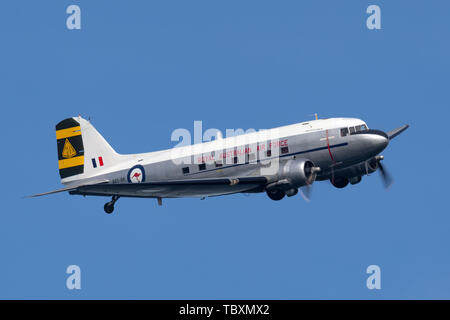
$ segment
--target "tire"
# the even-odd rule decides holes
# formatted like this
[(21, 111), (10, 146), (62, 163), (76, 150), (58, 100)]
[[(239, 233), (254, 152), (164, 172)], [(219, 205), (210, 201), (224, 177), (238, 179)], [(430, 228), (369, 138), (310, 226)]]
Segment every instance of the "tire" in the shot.
[(104, 210), (107, 214), (111, 214), (114, 210), (114, 204), (112, 204), (109, 202), (104, 205)]
[(361, 182), (362, 178), (361, 176), (357, 176), (359, 177), (355, 177), (349, 180), (352, 185), (353, 185), (357, 184)]
[(274, 190), (267, 190), (266, 192), (268, 196), (271, 200), (278, 201), (284, 198), (285, 194), (285, 192), (281, 190), (277, 189), (272, 189)]
[(349, 180), (347, 178), (341, 177), (335, 177), (334, 182), (331, 178), (330, 180), (333, 186), (340, 189), (343, 188), (344, 188), (349, 184)]

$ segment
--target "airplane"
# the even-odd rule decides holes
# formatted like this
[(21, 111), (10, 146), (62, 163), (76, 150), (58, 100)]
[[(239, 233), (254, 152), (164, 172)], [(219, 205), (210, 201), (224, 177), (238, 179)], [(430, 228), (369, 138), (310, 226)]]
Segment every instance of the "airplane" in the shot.
[(153, 152), (133, 154), (118, 154), (88, 120), (78, 116), (63, 120), (56, 125), (56, 132), (59, 172), (64, 188), (30, 196), (35, 197), (67, 191), (72, 195), (95, 196), (108, 196), (112, 199), (104, 205), (104, 211), (109, 214), (113, 212), (116, 201), (121, 197), (155, 198), (161, 206), (163, 198), (197, 197), (201, 198), (239, 193), (256, 193), (265, 192), (270, 199), (277, 201), (300, 193), (308, 202), (312, 184), (316, 181), (329, 180), (334, 187), (341, 188), (361, 182), (363, 176), (379, 170), (386, 188), (391, 185), (392, 179), (380, 162), (385, 158), (380, 153), (388, 146), (389, 142), (409, 127), (405, 125), (388, 132), (369, 128), (364, 121), (354, 118), (338, 118), (318, 119), (270, 129), (224, 138), (219, 135), (212, 141)]

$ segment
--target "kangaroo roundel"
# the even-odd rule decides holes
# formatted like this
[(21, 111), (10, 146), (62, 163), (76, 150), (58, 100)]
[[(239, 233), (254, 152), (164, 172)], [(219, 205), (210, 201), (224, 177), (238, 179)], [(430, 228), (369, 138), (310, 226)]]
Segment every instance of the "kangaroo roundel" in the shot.
[(133, 167), (128, 171), (128, 176), (127, 176), (129, 184), (130, 183), (140, 183), (145, 181), (145, 171), (142, 165), (137, 165)]

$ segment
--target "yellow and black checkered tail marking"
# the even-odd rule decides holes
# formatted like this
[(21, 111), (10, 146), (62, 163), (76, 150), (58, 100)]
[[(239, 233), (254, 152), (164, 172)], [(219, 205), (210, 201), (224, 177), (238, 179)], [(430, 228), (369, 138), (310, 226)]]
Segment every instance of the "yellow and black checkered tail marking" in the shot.
[(56, 134), (58, 153), (59, 170), (61, 179), (80, 174), (84, 172), (84, 150), (80, 125), (77, 121), (72, 118), (68, 118), (60, 122), (56, 125)]

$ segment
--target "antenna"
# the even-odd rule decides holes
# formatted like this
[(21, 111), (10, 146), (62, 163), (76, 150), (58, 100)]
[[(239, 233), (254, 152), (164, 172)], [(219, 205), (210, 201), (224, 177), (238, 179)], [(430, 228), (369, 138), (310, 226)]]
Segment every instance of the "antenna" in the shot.
[(318, 113), (313, 113), (315, 114), (309, 114), (309, 116), (314, 116), (316, 121), (317, 119), (318, 121)]

